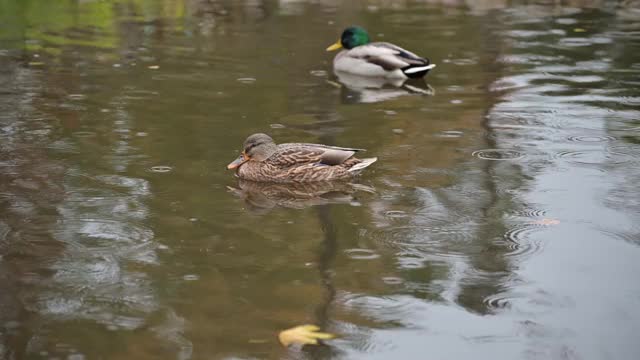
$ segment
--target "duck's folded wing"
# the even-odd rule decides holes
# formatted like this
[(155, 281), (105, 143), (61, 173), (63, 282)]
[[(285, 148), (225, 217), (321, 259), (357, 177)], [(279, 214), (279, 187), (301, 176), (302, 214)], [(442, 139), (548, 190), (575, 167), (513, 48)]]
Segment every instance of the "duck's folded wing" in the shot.
[(358, 148), (353, 148), (333, 146), (320, 144), (308, 143), (284, 143), (277, 146), (282, 149), (291, 148), (295, 148), (326, 149), (341, 150), (358, 152), (359, 151), (366, 151), (366, 149)]
[(350, 158), (358, 151), (362, 151), (362, 149), (335, 147), (317, 144), (282, 144), (277, 152), (269, 158), (269, 162), (276, 166), (288, 167), (290, 166), (308, 163), (317, 163), (327, 165), (338, 165)]
[(341, 164), (354, 155), (356, 151), (351, 151), (335, 149), (326, 149), (322, 155), (321, 163), (328, 165), (337, 165)]
[(410, 51), (393, 44), (385, 42), (377, 42), (371, 44), (381, 48), (385, 48), (393, 50), (397, 54), (395, 55), (410, 64), (422, 64), (429, 63), (428, 59), (422, 57)]
[(400, 69), (404, 69), (412, 67), (429, 65), (429, 61), (411, 52), (390, 43), (382, 42), (377, 42), (357, 47), (349, 51), (349, 56), (356, 57), (381, 67), (385, 70), (390, 71)]

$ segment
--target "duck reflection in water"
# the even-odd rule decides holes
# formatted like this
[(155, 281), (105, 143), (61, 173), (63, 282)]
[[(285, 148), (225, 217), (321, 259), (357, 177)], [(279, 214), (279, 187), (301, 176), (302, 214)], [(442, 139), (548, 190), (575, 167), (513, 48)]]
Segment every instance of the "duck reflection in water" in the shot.
[(343, 72), (333, 71), (339, 83), (330, 82), (341, 89), (341, 97), (343, 103), (375, 103), (389, 100), (403, 96), (410, 95), (420, 95), (425, 96), (434, 95), (435, 91), (432, 87), (425, 83), (424, 79), (409, 79), (383, 78), (360, 76)]
[(344, 204), (359, 205), (357, 193), (375, 193), (375, 188), (366, 185), (342, 181), (303, 183), (289, 183), (285, 184), (258, 182), (240, 179), (236, 187), (227, 186), (227, 189), (233, 194), (244, 200), (251, 212), (265, 213), (277, 207), (300, 209), (313, 206), (338, 203)]

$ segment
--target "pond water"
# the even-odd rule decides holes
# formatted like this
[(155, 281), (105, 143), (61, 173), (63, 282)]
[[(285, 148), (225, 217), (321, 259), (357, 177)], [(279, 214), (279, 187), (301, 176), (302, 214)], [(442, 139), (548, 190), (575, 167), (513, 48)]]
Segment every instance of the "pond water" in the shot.
[[(632, 1), (272, 1), (138, 0), (90, 1), (0, 0), (0, 358), (5, 359), (490, 359), (632, 359), (640, 357), (640, 192), (640, 3)], [(224, 166), (237, 156), (245, 137), (254, 132), (268, 132), (277, 142), (313, 142), (369, 149), (366, 155), (380, 158), (356, 183), (325, 186), (275, 186), (239, 182)], [(437, 66), (423, 81), (409, 84), (372, 84), (334, 76), (327, 47), (348, 24), (364, 25), (375, 39), (391, 41), (430, 58)], [(322, 346), (284, 349), (276, 339), (280, 330), (309, 322), (340, 336)]]

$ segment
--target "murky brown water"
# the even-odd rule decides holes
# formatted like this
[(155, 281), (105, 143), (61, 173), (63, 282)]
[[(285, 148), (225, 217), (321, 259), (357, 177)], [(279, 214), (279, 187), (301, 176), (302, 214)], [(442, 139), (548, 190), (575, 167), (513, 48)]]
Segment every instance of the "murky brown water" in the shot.
[[(517, 2), (506, 8), (502, 1), (461, 2), (215, 1), (194, 0), (48, 1), (0, 0), (0, 358), (115, 359), (357, 358), (378, 359), (634, 359), (640, 357), (640, 194), (640, 4), (629, 1)], [(269, 132), (278, 142), (307, 141), (368, 148), (368, 155), (380, 157), (356, 186), (261, 186), (239, 182), (223, 167), (234, 158), (248, 133)], [(367, 27), (375, 38), (393, 41), (426, 56), (438, 65), (425, 82), (399, 88), (335, 78), (331, 73), (331, 56), (324, 51), (346, 25), (354, 23)], [(280, 329), (311, 322), (342, 336), (322, 347), (283, 349), (275, 338)]]

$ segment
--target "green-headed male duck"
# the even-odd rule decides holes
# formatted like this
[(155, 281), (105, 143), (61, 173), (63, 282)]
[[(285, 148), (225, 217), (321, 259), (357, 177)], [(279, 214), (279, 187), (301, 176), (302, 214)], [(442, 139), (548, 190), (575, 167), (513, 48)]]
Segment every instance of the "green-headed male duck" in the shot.
[(368, 34), (365, 29), (357, 26), (351, 26), (343, 31), (340, 39), (334, 44), (328, 47), (327, 52), (343, 48), (341, 52), (336, 55), (333, 61), (334, 70), (338, 72), (344, 72), (362, 76), (379, 77), (402, 79), (424, 77), (436, 64), (430, 64), (429, 60), (393, 44), (385, 42), (371, 42)]

